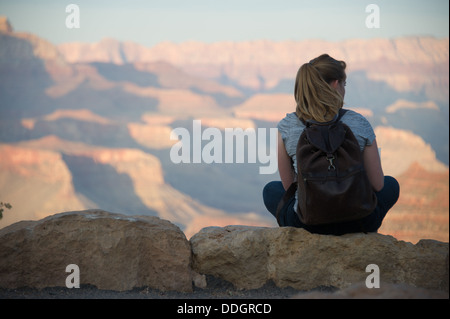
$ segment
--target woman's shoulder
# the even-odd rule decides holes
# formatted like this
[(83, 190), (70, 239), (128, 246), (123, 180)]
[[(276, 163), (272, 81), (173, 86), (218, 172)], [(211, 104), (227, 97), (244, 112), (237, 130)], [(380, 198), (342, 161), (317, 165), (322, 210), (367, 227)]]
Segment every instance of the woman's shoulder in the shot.
[(356, 111), (355, 110), (346, 108), (347, 109), (343, 109), (345, 110), (345, 115), (344, 113), (343, 117), (349, 117), (360, 118), (364, 118), (365, 120), (365, 117), (361, 114)]
[(295, 112), (291, 112), (293, 113), (287, 113), (285, 117), (283, 119), (282, 118), (278, 124), (278, 126), (285, 126), (298, 125), (300, 122)]
[(284, 139), (293, 134), (293, 131), (301, 130), (303, 124), (301, 122), (298, 118), (295, 112), (291, 112), (293, 113), (287, 113), (285, 117), (277, 124), (277, 127), (283, 138)]
[(365, 125), (369, 124), (370, 126), (369, 122), (366, 117), (359, 113), (353, 110), (349, 109), (345, 109), (345, 113), (342, 117), (342, 121), (347, 124), (354, 124)]
[(281, 120), (284, 121), (282, 120), (291, 121), (297, 121), (299, 120), (297, 114), (294, 112), (290, 112), (292, 113), (286, 113), (286, 116)]
[(353, 110), (347, 109), (346, 113), (342, 117), (342, 122), (348, 125), (351, 129), (354, 134), (361, 137), (363, 139), (368, 141), (368, 143), (365, 141), (361, 142), (363, 146), (366, 144), (371, 144), (375, 138), (375, 134), (371, 124), (366, 117), (359, 113)]

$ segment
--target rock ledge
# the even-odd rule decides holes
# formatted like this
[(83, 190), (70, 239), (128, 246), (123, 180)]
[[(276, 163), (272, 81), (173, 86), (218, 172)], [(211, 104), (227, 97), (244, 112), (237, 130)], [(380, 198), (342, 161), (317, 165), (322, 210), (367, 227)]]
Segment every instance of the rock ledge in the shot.
[(289, 227), (281, 228), (270, 228), (238, 226), (204, 228), (190, 239), (193, 253), (193, 269), (198, 273), (212, 275), (226, 280), (243, 289), (253, 289), (261, 287), (269, 280), (273, 280), (278, 287), (291, 287), (301, 290), (307, 290), (322, 286), (345, 288), (353, 284), (364, 283), (372, 271), (366, 272), (366, 267), (371, 264), (378, 265), (381, 282), (394, 284), (401, 283), (428, 289), (448, 290), (448, 244), (432, 240), (422, 240), (416, 244), (396, 240), (394, 237), (375, 233), (366, 234), (360, 233), (341, 236), (331, 236), (312, 234), (304, 230)]
[(425, 289), (438, 290), (448, 293), (449, 259), (449, 244), (432, 240), (422, 240), (416, 244), (400, 241), (391, 236), (376, 234), (352, 234), (341, 236), (329, 236), (312, 234), (302, 229), (290, 228), (271, 228), (244, 226), (208, 227), (201, 230), (188, 241), (182, 231), (171, 222), (154, 217), (121, 215), (98, 210), (77, 211), (53, 215), (38, 221), (23, 221), (0, 229), (0, 287), (12, 289), (23, 287), (37, 288), (54, 287), (65, 287), (69, 274), (65, 268), (70, 264), (76, 264), (80, 268), (80, 285), (92, 285), (105, 290), (123, 291), (141, 287), (148, 287), (165, 291), (193, 292), (193, 285), (207, 289), (206, 275), (225, 280), (239, 289), (257, 289), (272, 281), (279, 288), (291, 287), (303, 291), (321, 287), (347, 288), (353, 285), (364, 285), (371, 272), (366, 272), (366, 266), (373, 264), (379, 267), (380, 282), (388, 284), (402, 284)]
[(99, 210), (89, 210), (80, 212), (70, 212), (53, 215), (38, 221), (18, 222), (0, 230), (0, 287), (7, 288), (29, 287), (42, 288), (47, 287), (66, 286), (66, 279), (70, 274), (65, 272), (68, 264), (78, 264), (80, 276), (80, 284), (89, 284), (101, 289), (124, 291), (137, 287), (149, 286), (161, 290), (192, 291), (191, 252), (189, 243), (181, 229), (169, 222), (156, 217), (140, 216), (129, 216), (114, 214)]

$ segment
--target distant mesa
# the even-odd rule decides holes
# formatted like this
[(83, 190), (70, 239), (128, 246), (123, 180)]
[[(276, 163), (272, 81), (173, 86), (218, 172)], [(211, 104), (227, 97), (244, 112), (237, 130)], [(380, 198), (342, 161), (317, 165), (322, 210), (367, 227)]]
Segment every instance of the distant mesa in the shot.
[(4, 16), (0, 16), (0, 32), (3, 32), (8, 33), (13, 32), (13, 29), (10, 23), (9, 22), (8, 18)]
[(375, 128), (375, 133), (377, 137), (377, 142), (381, 150), (381, 156), (384, 174), (395, 176), (399, 176), (405, 172), (414, 162), (417, 162), (429, 172), (448, 172), (448, 166), (437, 160), (435, 151), (419, 136), (409, 131), (397, 129), (390, 127), (379, 126)]
[(192, 75), (222, 81), (231, 81), (244, 88), (255, 90), (269, 90), (275, 88), (283, 79), (292, 79), (300, 65), (314, 57), (325, 52), (340, 59), (348, 61), (348, 72), (362, 71), (366, 73), (368, 78), (373, 81), (383, 81), (398, 92), (424, 89), (427, 95), (448, 101), (448, 38), (440, 39), (429, 37), (406, 37), (393, 39), (355, 39), (338, 42), (330, 42), (318, 40), (300, 41), (282, 41), (278, 42), (263, 40), (255, 41), (204, 43), (191, 41), (180, 43), (163, 42), (151, 47), (146, 47), (136, 43), (106, 39), (96, 43), (65, 43), (58, 45), (58, 49), (69, 63), (92, 62), (108, 62), (117, 64), (165, 61)]

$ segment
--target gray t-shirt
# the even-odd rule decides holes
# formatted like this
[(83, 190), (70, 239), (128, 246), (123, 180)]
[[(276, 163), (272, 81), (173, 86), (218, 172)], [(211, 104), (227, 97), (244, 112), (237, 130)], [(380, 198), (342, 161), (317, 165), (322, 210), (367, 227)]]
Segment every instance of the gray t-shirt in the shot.
[[(305, 127), (305, 126), (298, 118), (295, 112), (289, 113), (277, 125), (278, 130), (281, 134), (281, 136), (288, 154), (292, 160), (295, 173), (298, 174), (297, 169), (296, 149), (298, 142), (298, 140)], [(366, 145), (371, 145), (376, 137), (373, 129), (371, 125), (365, 117), (355, 111), (349, 110), (341, 117), (341, 121), (345, 124), (349, 126), (356, 138), (359, 144), (361, 152), (363, 151)], [(296, 203), (295, 206), (295, 210), (297, 206)], [(297, 200), (297, 193), (296, 198)]]

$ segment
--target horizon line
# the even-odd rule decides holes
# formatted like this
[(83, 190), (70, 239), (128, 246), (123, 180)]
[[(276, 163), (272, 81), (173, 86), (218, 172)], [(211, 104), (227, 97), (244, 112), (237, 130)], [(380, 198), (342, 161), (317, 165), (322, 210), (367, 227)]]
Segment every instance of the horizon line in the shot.
[(0, 33), (9, 34), (7, 33), (18, 34), (22, 33), (34, 35), (51, 43), (56, 46), (75, 43), (84, 44), (97, 44), (105, 41), (112, 40), (119, 43), (131, 43), (140, 45), (147, 48), (151, 48), (163, 44), (180, 45), (190, 43), (196, 43), (210, 45), (221, 43), (253, 43), (260, 42), (283, 43), (289, 42), (296, 43), (316, 41), (316, 42), (333, 43), (341, 43), (354, 40), (364, 41), (369, 42), (369, 41), (384, 40), (391, 41), (401, 39), (417, 39), (424, 38), (422, 39), (449, 40), (450, 36), (439, 36), (428, 34), (405, 35), (388, 37), (375, 36), (373, 37), (354, 37), (332, 40), (321, 38), (313, 38), (315, 37), (300, 39), (277, 39), (263, 38), (244, 40), (218, 40), (210, 41), (193, 39), (189, 39), (177, 41), (173, 40), (165, 40), (157, 42), (151, 46), (135, 40), (126, 40), (108, 36), (103, 37), (96, 41), (76, 41), (54, 42), (46, 37), (29, 31), (14, 30), (13, 28), (12, 32), (8, 32), (0, 31)]

